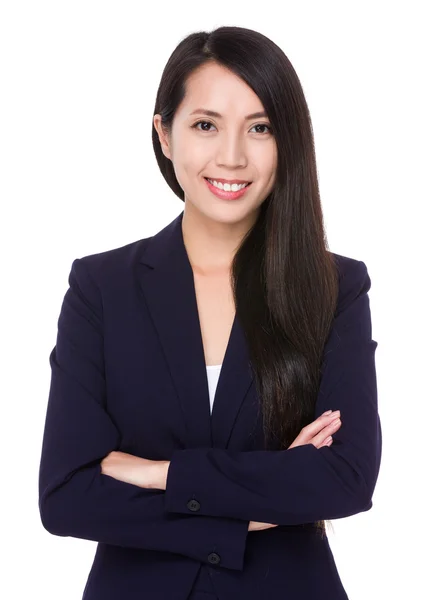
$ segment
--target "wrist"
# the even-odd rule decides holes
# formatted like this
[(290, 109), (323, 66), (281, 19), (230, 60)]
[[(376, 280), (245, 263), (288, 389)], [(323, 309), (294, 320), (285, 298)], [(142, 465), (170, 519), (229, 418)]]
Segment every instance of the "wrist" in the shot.
[(170, 461), (164, 461), (163, 466), (162, 485), (163, 485), (162, 489), (165, 490), (166, 490), (167, 484), (167, 480), (170, 463)]
[(170, 461), (153, 461), (153, 464), (151, 468), (149, 483), (148, 487), (151, 489), (165, 490), (166, 488), (167, 477)]

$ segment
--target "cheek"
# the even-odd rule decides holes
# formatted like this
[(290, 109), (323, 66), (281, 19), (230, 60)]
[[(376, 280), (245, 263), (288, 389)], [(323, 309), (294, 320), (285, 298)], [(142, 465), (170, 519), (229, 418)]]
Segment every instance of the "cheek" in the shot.
[(183, 158), (178, 161), (173, 163), (176, 178), (181, 188), (187, 193), (196, 185), (196, 178), (200, 178), (203, 168), (202, 164), (196, 163), (191, 157), (189, 161)]
[(186, 147), (182, 147), (175, 150), (175, 155), (178, 159), (175, 169), (179, 171), (179, 173), (182, 177), (187, 176), (192, 177), (204, 171), (207, 160), (205, 149), (200, 148), (192, 145), (188, 151)]
[(179, 161), (178, 168), (178, 175), (185, 183), (186, 187), (190, 187), (192, 185), (196, 185), (198, 180), (202, 177), (202, 173), (206, 172), (205, 171), (206, 167), (205, 155), (197, 156), (191, 152), (187, 158), (183, 158)]
[(255, 165), (257, 172), (264, 178), (270, 178), (273, 171), (276, 171), (277, 153), (275, 144), (267, 144), (263, 145), (261, 144), (255, 148), (250, 158), (251, 162)]
[(197, 166), (193, 160), (186, 160), (182, 159), (184, 160), (180, 160), (175, 170), (177, 174), (177, 178), (183, 182), (184, 182), (184, 187), (188, 187), (193, 184), (193, 181), (196, 176), (198, 176), (200, 170), (203, 169)]

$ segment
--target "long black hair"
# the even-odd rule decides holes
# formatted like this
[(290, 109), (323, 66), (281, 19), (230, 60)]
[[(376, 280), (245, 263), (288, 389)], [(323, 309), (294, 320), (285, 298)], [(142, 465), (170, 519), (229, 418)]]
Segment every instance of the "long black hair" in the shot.
[[(242, 241), (232, 261), (232, 283), (236, 309), (246, 337), (250, 359), (261, 404), (266, 449), (287, 449), (303, 427), (313, 421), (320, 380), (323, 349), (329, 334), (336, 309), (338, 293), (338, 274), (332, 253), (328, 251), (320, 199), (312, 123), (302, 87), (290, 60), (277, 45), (261, 33), (241, 27), (223, 26), (209, 32), (196, 32), (185, 37), (174, 50), (165, 66), (157, 93), (154, 114), (161, 114), (163, 128), (170, 133), (175, 113), (186, 92), (186, 79), (195, 69), (211, 61), (224, 66), (246, 82), (259, 98), (268, 116), (277, 147), (278, 160), (274, 188), (262, 203), (257, 220)], [(159, 167), (167, 183), (179, 198), (184, 201), (184, 192), (177, 181), (172, 162), (163, 154), (157, 131), (152, 126), (153, 147)], [(325, 533), (325, 521), (318, 521), (316, 525)]]

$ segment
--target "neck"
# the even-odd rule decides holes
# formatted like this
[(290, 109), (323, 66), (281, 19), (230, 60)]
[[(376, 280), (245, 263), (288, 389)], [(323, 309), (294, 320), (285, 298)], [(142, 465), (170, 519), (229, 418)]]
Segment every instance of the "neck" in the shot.
[(209, 219), (194, 209), (186, 201), (182, 222), (182, 230), (185, 247), (194, 273), (200, 275), (221, 275), (229, 274), (234, 256), (245, 234), (252, 225), (248, 219), (230, 224)]

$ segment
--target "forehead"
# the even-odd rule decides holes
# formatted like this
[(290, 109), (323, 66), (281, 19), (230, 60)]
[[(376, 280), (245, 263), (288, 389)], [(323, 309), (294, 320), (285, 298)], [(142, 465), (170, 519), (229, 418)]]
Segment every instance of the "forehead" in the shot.
[(249, 113), (263, 111), (263, 106), (259, 98), (248, 84), (230, 70), (216, 63), (207, 63), (200, 67), (187, 78), (186, 87), (186, 95), (178, 110), (183, 116), (187, 116), (196, 109), (202, 107), (220, 113), (224, 118), (228, 116), (245, 116)]

